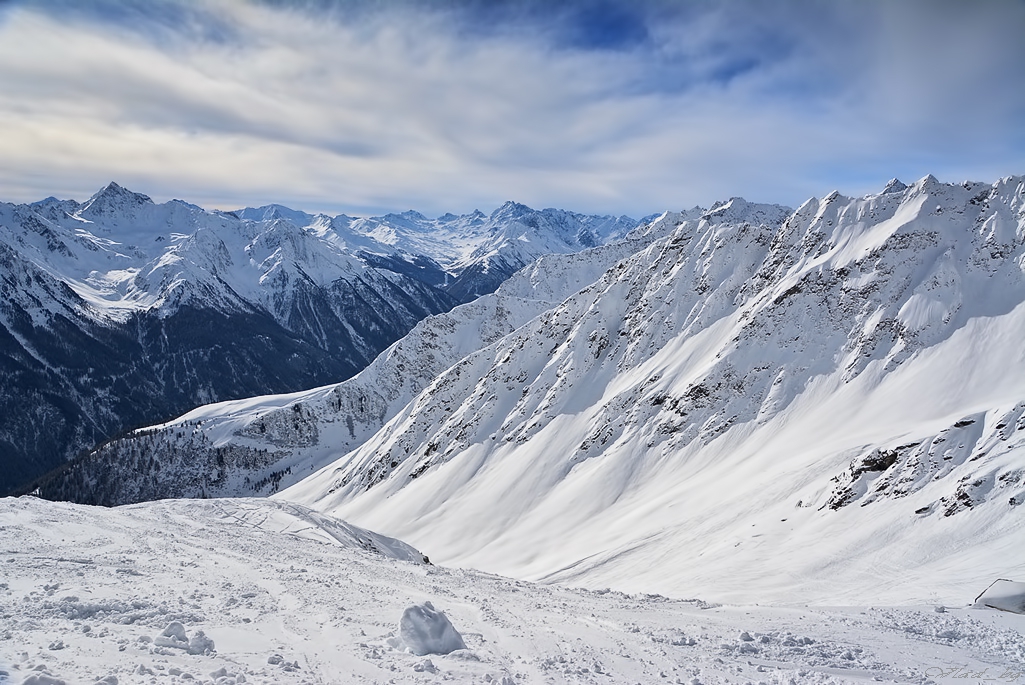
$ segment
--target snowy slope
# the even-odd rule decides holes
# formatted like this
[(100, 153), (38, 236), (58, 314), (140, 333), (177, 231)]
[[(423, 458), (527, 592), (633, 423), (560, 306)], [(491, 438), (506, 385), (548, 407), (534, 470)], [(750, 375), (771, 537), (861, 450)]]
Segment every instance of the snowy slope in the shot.
[[(975, 596), (950, 596), (949, 607), (781, 608), (718, 605), (703, 601), (539, 586), (480, 573), (425, 565), (413, 548), (300, 507), (266, 499), (170, 501), (107, 509), (21, 498), (0, 500), (4, 574), (0, 582), (0, 682), (23, 685), (173, 683), (216, 684), (488, 683), (492, 685), (638, 683), (835, 685), (867, 682), (934, 683), (974, 682), (972, 675), (1011, 683), (1025, 668), (1025, 616), (964, 606)], [(445, 614), (466, 647), (447, 654), (415, 655), (405, 648), (399, 621), (408, 608), (429, 603)]]
[(733, 199), (612, 268), (595, 284), (444, 372), (363, 446), (280, 495), (415, 543), (435, 560), (524, 578), (747, 601), (873, 602), (931, 598), (977, 586), (981, 579), (1025, 573), (1021, 504), (1025, 493), (1025, 178), (948, 186), (928, 176), (909, 188), (895, 181), (877, 196), (812, 199), (790, 215)]
[(257, 397), (202, 406), (166, 424), (141, 429), (124, 438), (108, 443), (42, 487), (41, 493), (47, 497), (110, 505), (170, 497), (262, 495), (294, 483), (358, 446), (373, 435), (441, 373), (467, 355), (499, 339), (598, 279), (608, 268), (688, 221), (696, 221), (704, 210), (696, 209), (683, 213), (666, 213), (616, 242), (575, 253), (546, 255), (504, 282), (498, 290), (440, 315), (427, 317), (356, 376), (342, 383), (291, 394)]

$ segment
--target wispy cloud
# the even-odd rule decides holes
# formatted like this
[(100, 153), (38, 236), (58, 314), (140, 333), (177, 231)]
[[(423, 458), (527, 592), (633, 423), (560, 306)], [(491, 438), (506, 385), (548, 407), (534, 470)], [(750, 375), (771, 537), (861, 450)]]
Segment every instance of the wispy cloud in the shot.
[(712, 3), (696, 2), (459, 2), (415, 3), (176, 1), (70, 3), (53, 1), (0, 4), (0, 182), (4, 199), (35, 199), (53, 193), (82, 198), (112, 178), (150, 194), (225, 207), (276, 201), (307, 209), (356, 212), (413, 207), (429, 212), (493, 207), (509, 197), (535, 205), (639, 214), (742, 194), (753, 199), (794, 203), (836, 187), (850, 193), (871, 191), (892, 175), (990, 178), (1025, 171), (1025, 4), (1018, 2)]

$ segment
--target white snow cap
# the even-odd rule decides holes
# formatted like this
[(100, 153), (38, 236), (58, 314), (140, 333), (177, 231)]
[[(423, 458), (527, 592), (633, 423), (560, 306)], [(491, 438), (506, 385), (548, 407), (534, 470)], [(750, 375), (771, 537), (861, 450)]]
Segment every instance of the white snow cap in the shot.
[(444, 613), (435, 609), (430, 600), (420, 604), (406, 608), (400, 620), (399, 635), (409, 651), (418, 656), (433, 654), (447, 654), (466, 647), (461, 635), (453, 626)]

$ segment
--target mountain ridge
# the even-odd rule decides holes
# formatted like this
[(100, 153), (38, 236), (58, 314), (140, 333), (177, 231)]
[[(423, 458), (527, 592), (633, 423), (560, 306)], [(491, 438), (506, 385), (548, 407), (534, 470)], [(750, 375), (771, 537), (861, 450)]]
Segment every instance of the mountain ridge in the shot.
[[(857, 586), (880, 564), (924, 580), (930, 564), (947, 565), (966, 579), (973, 573), (969, 560), (954, 561), (930, 550), (945, 546), (996, 564), (985, 544), (1006, 550), (1020, 530), (1015, 508), (1025, 495), (1024, 353), (1017, 343), (1025, 334), (1025, 177), (1008, 177), (994, 184), (944, 184), (928, 176), (909, 187), (854, 199), (835, 193), (805, 203), (775, 227), (717, 220), (713, 211), (621, 262), (590, 287), (442, 374), (365, 445), (278, 495), (411, 541), (438, 560), (526, 579), (663, 592), (714, 592), (725, 598), (770, 597), (798, 577), (814, 596), (816, 579), (828, 571)], [(773, 578), (756, 577), (767, 562), (774, 564)], [(1025, 563), (1019, 552), (1005, 563)]]

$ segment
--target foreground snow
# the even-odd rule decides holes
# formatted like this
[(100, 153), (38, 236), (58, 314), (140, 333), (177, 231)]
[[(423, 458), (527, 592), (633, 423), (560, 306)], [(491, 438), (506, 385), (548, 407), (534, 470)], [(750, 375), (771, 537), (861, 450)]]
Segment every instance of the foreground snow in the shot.
[[(430, 567), (413, 548), (291, 504), (266, 500), (165, 501), (106, 510), (25, 498), (0, 500), (0, 673), (0, 683), (220, 683), (427, 683), (441, 681), (488, 683), (899, 683), (1025, 682), (1025, 616), (968, 607), (828, 608), (711, 605), (701, 601), (540, 586), (470, 571)], [(435, 610), (448, 618), (466, 647), (444, 655), (413, 655), (426, 630), (441, 620), (429, 614)], [(418, 605), (420, 618), (415, 650), (404, 649), (399, 626), (405, 611)], [(459, 645), (448, 633), (441, 642), (446, 649)]]

